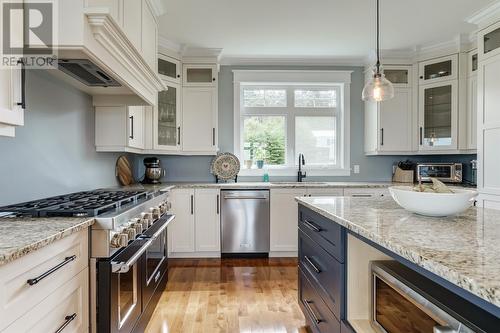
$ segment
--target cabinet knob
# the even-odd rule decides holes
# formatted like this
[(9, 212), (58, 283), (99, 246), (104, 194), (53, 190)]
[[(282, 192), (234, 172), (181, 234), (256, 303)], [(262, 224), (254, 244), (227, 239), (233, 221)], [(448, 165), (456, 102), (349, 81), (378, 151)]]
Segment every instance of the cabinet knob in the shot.
[(177, 78), (180, 78), (181, 77), (179, 73), (177, 76)]
[(420, 75), (420, 79), (423, 79), (425, 77), (421, 76)]
[(213, 81), (216, 81), (216, 78), (213, 78)]

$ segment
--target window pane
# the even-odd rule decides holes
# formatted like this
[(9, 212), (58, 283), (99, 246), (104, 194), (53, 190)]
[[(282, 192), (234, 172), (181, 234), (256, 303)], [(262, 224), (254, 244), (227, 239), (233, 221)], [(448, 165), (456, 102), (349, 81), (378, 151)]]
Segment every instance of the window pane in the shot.
[(245, 88), (243, 92), (244, 107), (286, 107), (287, 103), (286, 90), (282, 89), (260, 89), (250, 88), (252, 89)]
[(267, 165), (285, 165), (285, 146), (286, 142), (285, 127), (286, 118), (283, 116), (250, 116), (243, 119), (243, 131), (244, 139), (243, 144), (244, 158), (254, 160), (264, 160)]
[(329, 165), (336, 164), (336, 133), (335, 117), (295, 117), (296, 154), (301, 153), (305, 154), (306, 165)]
[(295, 100), (295, 107), (325, 108), (332, 108), (336, 107), (336, 90), (294, 90)]

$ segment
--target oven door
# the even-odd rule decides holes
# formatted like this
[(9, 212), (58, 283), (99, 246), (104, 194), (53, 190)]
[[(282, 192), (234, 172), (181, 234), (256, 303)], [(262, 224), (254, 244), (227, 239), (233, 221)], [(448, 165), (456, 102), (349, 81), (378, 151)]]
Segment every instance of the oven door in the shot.
[(141, 280), (143, 263), (145, 259), (145, 253), (151, 245), (152, 241), (148, 239), (136, 239), (109, 261), (100, 261), (98, 268), (98, 305), (97, 322), (98, 332), (125, 333), (131, 332), (136, 324), (142, 313), (142, 291)]
[(167, 270), (167, 225), (174, 219), (174, 215), (164, 215), (159, 219), (141, 236), (152, 240), (151, 246), (146, 251), (143, 269), (144, 271), (142, 284), (143, 288), (143, 309), (147, 306), (157, 287)]

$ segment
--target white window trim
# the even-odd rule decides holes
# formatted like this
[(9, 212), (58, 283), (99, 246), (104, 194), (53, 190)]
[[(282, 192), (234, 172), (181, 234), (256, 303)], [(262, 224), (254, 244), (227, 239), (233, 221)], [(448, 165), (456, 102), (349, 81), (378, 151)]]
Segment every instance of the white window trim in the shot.
[[(242, 160), (241, 151), (241, 112), (240, 108), (241, 98), (241, 85), (255, 84), (258, 85), (288, 85), (292, 84), (315, 85), (326, 85), (339, 84), (341, 93), (336, 102), (343, 107), (340, 127), (342, 131), (341, 136), (342, 139), (341, 168), (321, 167), (312, 167), (307, 165), (303, 168), (309, 176), (350, 176), (350, 88), (352, 71), (304, 70), (233, 70), (234, 81), (234, 149), (235, 155)], [(270, 167), (268, 169), (270, 176), (295, 176), (297, 172), (297, 168), (283, 167)], [(247, 169), (243, 167), (240, 172), (240, 176), (260, 176), (264, 174), (264, 170), (260, 169)]]

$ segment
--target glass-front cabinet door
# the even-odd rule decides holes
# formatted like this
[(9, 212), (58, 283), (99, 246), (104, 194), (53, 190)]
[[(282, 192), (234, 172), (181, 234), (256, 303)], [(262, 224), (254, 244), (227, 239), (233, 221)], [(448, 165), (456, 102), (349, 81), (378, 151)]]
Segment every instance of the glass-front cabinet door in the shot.
[(179, 85), (164, 81), (165, 84), (169, 89), (158, 93), (158, 103), (154, 110), (154, 121), (153, 125), (154, 137), (154, 148), (161, 150), (179, 150), (181, 146), (181, 123), (180, 110), (181, 90)]
[(457, 149), (457, 131), (458, 119), (457, 96), (457, 80), (442, 83), (438, 83), (420, 86), (419, 99), (419, 144), (420, 150), (436, 150)]
[(433, 59), (419, 63), (419, 80), (420, 84), (424, 84), (447, 81), (448, 80), (454, 80), (458, 78), (458, 54), (449, 56)]
[(490, 57), (500, 54), (500, 21), (479, 32), (478, 35), (478, 45), (480, 57), (483, 60)]
[(383, 71), (385, 75), (386, 79), (388, 79), (394, 86), (399, 87), (409, 87), (411, 84), (411, 66), (393, 66), (389, 65), (387, 66), (383, 66)]
[(163, 79), (174, 83), (181, 84), (182, 76), (181, 62), (179, 60), (160, 54), (158, 57), (158, 72)]
[(209, 64), (205, 65), (193, 64), (183, 64), (183, 86), (215, 86), (219, 83), (217, 81), (218, 76), (217, 67), (216, 65)]

